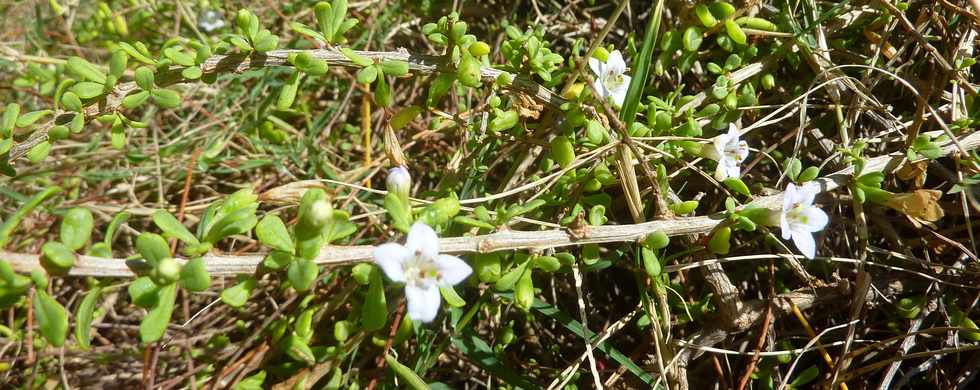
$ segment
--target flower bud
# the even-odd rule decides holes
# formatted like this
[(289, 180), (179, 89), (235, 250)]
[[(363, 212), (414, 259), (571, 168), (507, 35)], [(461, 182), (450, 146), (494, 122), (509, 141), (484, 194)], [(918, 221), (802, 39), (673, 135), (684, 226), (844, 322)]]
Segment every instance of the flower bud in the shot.
[(151, 273), (151, 277), (157, 285), (167, 285), (177, 280), (180, 276), (181, 266), (172, 258), (167, 258), (161, 259)]
[(407, 204), (411, 186), (411, 177), (409, 171), (403, 166), (398, 166), (390, 169), (386, 180), (387, 190), (394, 193), (403, 201)]

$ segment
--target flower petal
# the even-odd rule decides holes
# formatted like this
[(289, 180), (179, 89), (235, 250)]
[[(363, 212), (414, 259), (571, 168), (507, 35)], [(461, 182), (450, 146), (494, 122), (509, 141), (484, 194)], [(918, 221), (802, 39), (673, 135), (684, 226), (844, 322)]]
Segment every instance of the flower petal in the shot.
[(608, 56), (606, 63), (606, 71), (614, 75), (618, 75), (624, 73), (626, 69), (626, 64), (620, 51), (618, 50), (613, 50)]
[(594, 74), (600, 79), (603, 75), (604, 65), (598, 58), (590, 57), (588, 62), (591, 69)]
[(781, 237), (785, 240), (790, 239), (792, 233), (790, 223), (788, 219), (786, 213), (785, 208), (784, 211), (780, 213), (780, 217)]
[(610, 93), (612, 97), (614, 103), (618, 106), (622, 107), (623, 104), (628, 91), (629, 84), (631, 80), (631, 76), (624, 75), (620, 77), (622, 82), (610, 89)]
[(395, 282), (405, 282), (404, 272), (402, 265), (405, 260), (412, 255), (411, 251), (400, 244), (394, 243), (388, 243), (379, 246), (374, 249), (373, 254), (374, 261), (382, 270), (389, 279)]
[[(783, 204), (782, 211), (783, 209), (783, 214), (792, 209), (797, 201), (797, 187), (793, 183), (789, 183), (784, 191)], [(783, 237), (785, 239), (789, 239), (784, 232)], [(784, 220), (783, 225), (786, 225)]]
[(407, 301), (407, 306), (408, 314), (412, 320), (423, 322), (430, 322), (436, 317), (441, 302), (441, 298), (438, 287), (434, 285), (430, 285), (423, 288), (412, 285), (405, 285), (405, 294)]
[(792, 238), (796, 246), (804, 256), (810, 259), (814, 258), (815, 254), (815, 241), (811, 233), (803, 231), (794, 231), (792, 233)]
[(735, 138), (739, 138), (741, 133), (739, 129), (735, 124), (730, 122), (729, 125), (727, 134)]
[(601, 100), (605, 100), (608, 95), (609, 97), (609, 92), (599, 78), (596, 78), (593, 82), (593, 86), (598, 94), (596, 98)]
[(472, 268), (463, 260), (455, 256), (442, 254), (435, 258), (435, 262), (439, 270), (441, 277), (440, 284), (444, 286), (451, 286), (459, 283), (465, 280), (472, 272)]
[(803, 208), (799, 215), (799, 225), (805, 230), (809, 232), (816, 232), (824, 229), (829, 221), (828, 215), (820, 208), (811, 206)]
[(749, 152), (749, 148), (746, 141), (740, 141), (737, 145), (736, 153), (738, 157), (740, 162), (744, 161), (748, 156)]
[(417, 222), (411, 226), (406, 242), (406, 248), (413, 253), (420, 252), (424, 256), (428, 258), (435, 258), (439, 252), (439, 240), (437, 235), (433, 229), (424, 223)]
[(800, 187), (799, 186), (798, 192), (800, 195), (800, 203), (807, 205), (811, 205), (814, 203), (815, 197), (820, 191), (820, 186), (815, 182), (811, 181), (806, 183)]
[(714, 175), (714, 179), (720, 182), (726, 180), (728, 177), (728, 170), (724, 162), (726, 158), (722, 157), (721, 161), (718, 162)]
[(724, 165), (726, 176), (729, 178), (740, 178), (740, 167), (738, 162), (730, 159), (727, 159), (726, 163), (721, 165)]

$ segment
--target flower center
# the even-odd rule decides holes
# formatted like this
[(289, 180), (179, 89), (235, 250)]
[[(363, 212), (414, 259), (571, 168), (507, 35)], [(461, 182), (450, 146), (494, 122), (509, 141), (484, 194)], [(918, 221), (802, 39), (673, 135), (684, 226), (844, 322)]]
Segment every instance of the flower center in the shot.
[(807, 208), (801, 203), (796, 203), (787, 213), (787, 218), (793, 223), (808, 225), (809, 223), (809, 217), (803, 211)]
[(737, 139), (726, 143), (722, 151), (723, 157), (729, 159), (737, 165), (740, 165), (742, 158), (741, 159), (740, 146)]
[(623, 84), (624, 79), (622, 74), (617, 74), (610, 70), (606, 72), (606, 75), (603, 80), (603, 84), (609, 89), (613, 89)]
[(406, 283), (418, 287), (428, 287), (436, 284), (442, 279), (442, 275), (438, 267), (432, 258), (428, 257), (417, 251), (414, 255), (403, 264), (403, 267)]

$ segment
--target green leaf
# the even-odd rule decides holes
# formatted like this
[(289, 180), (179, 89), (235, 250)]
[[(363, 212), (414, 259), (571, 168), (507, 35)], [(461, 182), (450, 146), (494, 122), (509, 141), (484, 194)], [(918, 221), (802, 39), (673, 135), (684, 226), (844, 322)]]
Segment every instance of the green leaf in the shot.
[(172, 254), (169, 246), (166, 240), (160, 235), (153, 233), (143, 232), (137, 237), (136, 244), (136, 249), (147, 263), (155, 267), (162, 259), (171, 258)]
[(243, 234), (251, 230), (257, 223), (257, 219), (254, 206), (237, 210), (234, 212), (223, 217), (212, 225), (208, 232), (204, 237), (204, 241), (212, 244), (232, 235), (239, 234)]
[(307, 291), (312, 287), (318, 276), (319, 268), (313, 260), (307, 259), (297, 259), (288, 265), (287, 275), (290, 282), (294, 289), (301, 292)]
[(440, 287), (440, 293), (445, 300), (448, 305), (452, 307), (462, 307), (466, 305), (466, 301), (461, 297), (459, 295), (457, 291), (451, 286), (446, 286), (444, 287)]
[(802, 164), (800, 160), (794, 157), (786, 160), (784, 164), (784, 170), (787, 177), (794, 181), (796, 181), (802, 169)]
[(820, 372), (819, 367), (814, 365), (805, 369), (796, 376), (794, 378), (791, 382), (790, 385), (795, 388), (798, 388), (811, 382), (819, 376)]
[(196, 80), (200, 78), (204, 74), (201, 68), (197, 66), (189, 66), (191, 67), (184, 68), (181, 72), (181, 76), (186, 79), (191, 80)]
[(333, 16), (331, 4), (321, 1), (314, 6), (313, 11), (322, 35), (326, 38), (327, 43), (333, 43), (333, 34), (335, 30), (333, 26)]
[(514, 288), (514, 287), (518, 281), (528, 269), (531, 260), (525, 260), (517, 266), (512, 268), (497, 280), (495, 284), (495, 289), (499, 291), (508, 291)]
[[(104, 86), (101, 84), (93, 82), (81, 82), (77, 83), (71, 87), (71, 92), (72, 92), (82, 99), (89, 99), (97, 97), (103, 94), (104, 90)], [(65, 102), (63, 98), (63, 102)]]
[(29, 127), (45, 116), (51, 113), (51, 110), (37, 110), (20, 115), (16, 122), (16, 127), (23, 128)]
[(474, 88), (478, 88), (482, 85), (481, 70), (480, 62), (466, 51), (461, 56), (460, 61), (458, 65), (456, 74), (457, 78), (462, 85)]
[(156, 104), (162, 108), (169, 109), (180, 107), (181, 97), (176, 91), (168, 89), (155, 89), (151, 91), (151, 96)]
[(70, 131), (67, 126), (61, 125), (57, 125), (52, 127), (48, 130), (48, 140), (53, 141), (62, 140), (68, 138), (70, 135)]
[(164, 335), (171, 318), (176, 298), (177, 285), (174, 282), (161, 288), (159, 292), (159, 297), (157, 303), (144, 317), (140, 324), (140, 335), (143, 343), (149, 343), (157, 341)]
[(283, 221), (278, 216), (272, 215), (267, 215), (255, 226), (255, 233), (261, 243), (274, 249), (291, 253), (295, 252), (295, 246)]
[(689, 26), (684, 32), (682, 39), (684, 50), (691, 52), (696, 52), (699, 48), (702, 42), (702, 33), (699, 28), (694, 26)]
[(309, 365), (315, 364), (316, 360), (311, 348), (305, 342), (295, 335), (291, 334), (282, 341), (280, 346), (289, 356), (295, 360), (303, 362)]
[(179, 46), (172, 46), (163, 50), (164, 56), (172, 61), (177, 65), (188, 67), (195, 65), (195, 56), (189, 54), (183, 51), (183, 49)]
[(743, 30), (739, 27), (737, 23), (731, 19), (726, 19), (724, 23), (727, 35), (735, 42), (744, 46), (747, 42), (747, 37)]
[(133, 46), (126, 42), (118, 42), (119, 47), (136, 60), (149, 65), (155, 65), (156, 62), (143, 53)]
[(563, 168), (567, 168), (574, 162), (575, 158), (574, 146), (573, 146), (571, 141), (565, 136), (556, 136), (550, 143), (552, 158)]
[(384, 205), (391, 220), (391, 226), (403, 232), (408, 232), (412, 221), (411, 216), (411, 211), (410, 206), (403, 203), (400, 197), (393, 192), (389, 192), (385, 197), (384, 201)]
[(723, 226), (715, 231), (710, 240), (708, 246), (711, 251), (716, 254), (728, 254), (730, 250), (730, 244), (731, 228), (727, 226)]
[(247, 277), (234, 286), (226, 289), (220, 295), (222, 301), (230, 306), (238, 308), (244, 306), (257, 284), (256, 280), (252, 277)]
[(641, 255), (644, 268), (647, 274), (652, 278), (658, 277), (662, 272), (662, 265), (658, 257), (654, 251), (645, 247), (641, 247)]
[(33, 147), (27, 154), (28, 160), (35, 164), (36, 164), (44, 160), (49, 154), (52, 146), (50, 142), (45, 141)]
[(102, 287), (97, 287), (85, 294), (75, 313), (76, 323), (75, 335), (80, 347), (84, 350), (90, 349), (91, 335), (91, 328), (94, 318), (93, 316), (96, 304), (101, 296), (102, 291)]
[(71, 121), (69, 123), (69, 130), (73, 133), (79, 133), (82, 129), (85, 123), (85, 118), (83, 114), (74, 114)]
[(359, 54), (348, 48), (341, 48), (341, 52), (351, 61), (358, 66), (363, 67), (367, 67), (373, 64), (373, 61), (369, 58), (365, 56)]
[(391, 88), (383, 74), (379, 76), (377, 82), (375, 86), (375, 90), (374, 97), (377, 105), (387, 108), (389, 108), (393, 105), (393, 100)]
[(196, 245), (200, 243), (196, 237), (167, 210), (158, 210), (153, 213), (152, 218), (155, 225), (162, 230), (165, 236), (171, 238), (176, 238), (186, 244)]
[(67, 91), (62, 95), (61, 100), (61, 104), (63, 108), (69, 111), (82, 112), (83, 110), (83, 105), (78, 95), (71, 91)]
[(652, 15), (649, 20), (645, 34), (642, 48), (638, 56), (631, 61), (635, 67), (620, 114), (620, 118), (628, 130), (635, 119), (636, 115), (646, 84), (654, 48), (655, 47), (661, 22), (664, 5), (664, 0), (658, 0), (654, 8)]
[(324, 35), (319, 32), (312, 29), (304, 24), (297, 22), (291, 22), (290, 25), (293, 30), (303, 35), (310, 37), (319, 42), (324, 43), (328, 43), (328, 39)]
[(76, 56), (73, 56), (68, 58), (66, 63), (68, 70), (83, 79), (92, 81), (99, 84), (105, 84), (106, 80), (106, 74), (104, 73), (95, 66), (84, 59)]
[(670, 204), (668, 207), (673, 213), (679, 215), (683, 215), (688, 214), (694, 212), (697, 208), (700, 203), (696, 200), (690, 200), (677, 203)]
[(374, 66), (368, 66), (359, 70), (356, 74), (356, 79), (358, 83), (367, 84), (371, 84), (377, 79), (378, 75), (378, 68)]
[(729, 178), (724, 180), (724, 185), (734, 192), (747, 196), (751, 196), (751, 193), (747, 185), (739, 178)]
[(266, 378), (266, 373), (263, 369), (257, 373), (246, 378), (234, 386), (234, 390), (263, 390), (263, 385)]
[(451, 73), (441, 73), (430, 83), (426, 103), (428, 107), (433, 107), (437, 105), (444, 96), (448, 93), (451, 88), (453, 83), (456, 79), (456, 75)]
[(115, 50), (112, 54), (109, 61), (109, 73), (118, 79), (118, 78), (122, 77), (124, 73), (127, 66), (129, 56), (127, 55), (126, 51), (122, 50)]
[(389, 124), (394, 130), (398, 130), (404, 127), (418, 116), (422, 111), (421, 107), (415, 106), (410, 106), (401, 110), (392, 116), (390, 120), (389, 119)]
[(202, 258), (197, 257), (189, 260), (181, 269), (180, 274), (180, 286), (192, 292), (200, 292), (205, 291), (210, 287), (211, 279), (204, 262)]
[(706, 28), (711, 28), (719, 22), (710, 12), (707, 6), (703, 4), (700, 4), (695, 7), (695, 12), (697, 16), (702, 23)]
[(151, 91), (154, 89), (155, 77), (154, 72), (152, 68), (145, 66), (136, 69), (134, 77), (137, 85), (142, 89), (146, 91)]
[(331, 42), (338, 42), (338, 33), (342, 33), (341, 28), (344, 23), (348, 8), (346, 0), (333, 0), (331, 10), (332, 18), (330, 35), (332, 39)]
[(383, 60), (381, 63), (381, 68), (383, 73), (387, 75), (396, 76), (396, 77), (401, 76), (407, 75), (409, 71), (409, 66), (408, 62), (399, 60)]
[(361, 310), (361, 325), (364, 331), (372, 332), (382, 328), (387, 321), (388, 309), (384, 291), (383, 281), (379, 271), (375, 268), (370, 274), (370, 284), (363, 304)]
[(64, 345), (68, 330), (68, 319), (66, 311), (63, 306), (50, 296), (42, 289), (38, 289), (34, 298), (34, 314), (41, 334), (53, 347), (60, 347)]
[(127, 288), (128, 293), (133, 304), (145, 308), (150, 308), (156, 305), (158, 300), (158, 293), (159, 287), (147, 276), (143, 276), (134, 280)]
[(150, 97), (150, 92), (146, 91), (140, 91), (128, 95), (123, 99), (122, 104), (124, 108), (130, 109), (134, 109), (139, 107), (143, 105)]
[(253, 46), (256, 52), (262, 53), (274, 50), (278, 46), (278, 42), (279, 38), (268, 30), (264, 29), (258, 33), (253, 42)]
[(528, 271), (523, 273), (517, 282), (514, 288), (514, 302), (517, 307), (525, 311), (529, 310), (534, 300), (535, 293), (533, 283), (532, 272)]
[(819, 167), (815, 166), (810, 166), (803, 170), (797, 177), (797, 178), (800, 183), (804, 183), (813, 180), (819, 175), (820, 171)]
[(15, 127), (20, 111), (20, 106), (16, 103), (9, 103), (6, 107), (0, 127), (0, 138), (5, 137), (9, 137)]
[(76, 260), (76, 255), (70, 248), (59, 242), (55, 241), (48, 241), (42, 247), (42, 255), (40, 259), (41, 264), (47, 272), (53, 275), (66, 275), (74, 265)]
[(311, 54), (304, 52), (292, 57), (292, 61), (291, 61), (298, 70), (311, 75), (323, 75), (327, 73), (328, 67), (327, 62), (321, 59), (313, 57)]
[(90, 240), (94, 222), (93, 214), (87, 208), (77, 207), (69, 210), (63, 219), (61, 225), (59, 235), (61, 242), (71, 250), (76, 251), (85, 246)]
[(421, 378), (410, 368), (402, 364), (389, 354), (385, 354), (385, 360), (398, 377), (402, 378), (405, 383), (411, 388), (417, 390), (428, 390), (429, 388), (425, 381)]

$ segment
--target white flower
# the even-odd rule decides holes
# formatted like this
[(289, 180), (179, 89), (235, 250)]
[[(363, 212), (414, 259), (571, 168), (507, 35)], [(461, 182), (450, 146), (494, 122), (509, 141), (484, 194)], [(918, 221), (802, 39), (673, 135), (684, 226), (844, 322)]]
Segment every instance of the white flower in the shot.
[(799, 250), (808, 258), (812, 259), (815, 255), (815, 241), (812, 234), (823, 229), (828, 224), (828, 216), (824, 211), (813, 205), (814, 198), (819, 191), (815, 185), (810, 184), (797, 187), (790, 182), (784, 194), (783, 206), (780, 216), (780, 224), (783, 239), (792, 239)]
[(388, 243), (377, 247), (373, 253), (374, 261), (393, 282), (405, 282), (405, 293), (407, 300), (408, 315), (415, 321), (430, 322), (436, 317), (441, 302), (440, 287), (448, 287), (464, 281), (472, 272), (471, 267), (461, 259), (451, 255), (439, 254), (439, 240), (434, 230), (426, 224), (418, 222), (411, 227), (404, 246), (396, 243)]
[(599, 98), (606, 99), (611, 96), (614, 103), (618, 106), (622, 106), (631, 78), (629, 75), (624, 74), (626, 68), (626, 64), (619, 50), (615, 50), (608, 54), (607, 61), (604, 63), (595, 58), (589, 58), (589, 64), (591, 69), (596, 76), (594, 84), (595, 88), (600, 94)]
[(404, 166), (397, 166), (390, 169), (386, 180), (387, 190), (395, 193), (401, 197), (407, 202), (411, 185), (411, 177), (409, 172)]
[(729, 124), (729, 132), (715, 137), (713, 143), (704, 146), (703, 151), (704, 157), (717, 161), (718, 163), (714, 176), (715, 180), (722, 181), (729, 178), (738, 178), (740, 175), (740, 165), (747, 158), (749, 151), (747, 143), (739, 139), (740, 136), (739, 131), (734, 124)]
[(198, 25), (200, 29), (207, 33), (209, 33), (225, 26), (225, 22), (222, 18), (222, 16), (219, 12), (212, 10), (208, 10), (201, 13), (198, 19)]

